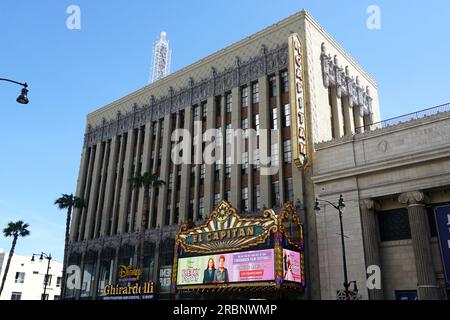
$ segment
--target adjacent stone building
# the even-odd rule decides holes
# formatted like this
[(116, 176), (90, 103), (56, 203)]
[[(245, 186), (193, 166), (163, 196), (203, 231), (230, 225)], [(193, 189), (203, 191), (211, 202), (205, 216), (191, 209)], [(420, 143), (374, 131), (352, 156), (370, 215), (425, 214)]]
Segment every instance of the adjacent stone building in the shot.
[[(343, 194), (346, 204), (343, 221), (346, 240), (349, 277), (359, 283), (360, 293), (374, 299), (398, 299), (415, 296), (420, 299), (445, 299), (448, 295), (448, 278), (446, 282), (444, 263), (442, 258), (445, 251), (450, 249), (450, 242), (439, 244), (434, 208), (450, 204), (450, 104), (372, 125), (372, 131), (348, 136), (317, 144), (315, 148), (313, 180), (317, 197), (334, 202)], [(328, 205), (316, 217), (320, 273), (321, 298), (333, 299), (343, 283), (342, 260), (339, 231), (339, 220), (335, 209)], [(366, 269), (373, 264), (381, 268), (381, 290), (366, 290)]]

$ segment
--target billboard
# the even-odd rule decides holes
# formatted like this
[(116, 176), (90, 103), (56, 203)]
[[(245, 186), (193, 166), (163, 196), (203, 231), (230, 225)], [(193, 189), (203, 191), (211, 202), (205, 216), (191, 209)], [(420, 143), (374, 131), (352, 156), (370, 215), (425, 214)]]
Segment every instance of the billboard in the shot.
[(450, 285), (450, 205), (435, 207), (435, 216), (437, 229), (441, 252), (442, 261), (443, 263), (446, 281), (447, 285)]
[(262, 250), (200, 256), (183, 258), (178, 259), (177, 278), (177, 285), (195, 285), (206, 284), (247, 282), (272, 281), (275, 279), (274, 260), (274, 249)]
[(300, 253), (294, 251), (283, 249), (283, 277), (284, 281), (287, 281), (300, 283), (302, 282), (301, 271), (301, 264)]

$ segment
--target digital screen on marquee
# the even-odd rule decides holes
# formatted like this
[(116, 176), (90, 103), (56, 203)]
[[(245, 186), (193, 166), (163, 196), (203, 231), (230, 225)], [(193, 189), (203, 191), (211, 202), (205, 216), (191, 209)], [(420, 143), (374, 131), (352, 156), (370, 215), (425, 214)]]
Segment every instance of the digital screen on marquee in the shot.
[(177, 281), (177, 285), (197, 285), (204, 284), (227, 283), (267, 281), (271, 281), (275, 279), (274, 264), (274, 249), (267, 250), (251, 251), (244, 252), (221, 254), (183, 258), (178, 259)]
[(300, 253), (285, 249), (283, 249), (283, 275), (284, 281), (288, 281), (300, 283), (302, 282), (301, 277), (301, 266)]

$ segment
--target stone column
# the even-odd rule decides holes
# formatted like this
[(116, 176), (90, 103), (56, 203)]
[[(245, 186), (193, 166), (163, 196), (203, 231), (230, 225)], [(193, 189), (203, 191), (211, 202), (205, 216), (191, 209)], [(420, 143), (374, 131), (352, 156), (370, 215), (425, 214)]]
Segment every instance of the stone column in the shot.
[[(231, 137), (232, 138), (231, 145), (232, 149), (231, 154), (231, 205), (235, 208), (240, 212), (241, 210), (241, 201), (242, 185), (241, 181), (242, 171), (241, 158), (243, 150), (242, 141), (233, 134)], [(233, 133), (235, 132), (234, 130), (242, 128), (242, 119), (241, 96), (240, 87), (236, 87), (232, 89), (232, 125)], [(242, 148), (240, 151), (238, 147), (240, 144)]]
[[(187, 221), (189, 212), (190, 190), (191, 169), (191, 165), (187, 163), (183, 163), (181, 166), (181, 180), (179, 183), (181, 184), (180, 191), (180, 203), (179, 220), (180, 224)], [(185, 109), (184, 120), (183, 128), (190, 133), (190, 138), (185, 137), (182, 139), (189, 139), (190, 144), (192, 144), (193, 129), (192, 122), (192, 118), (193, 108), (189, 106)], [(188, 149), (183, 151), (183, 153), (188, 152), (190, 155), (192, 150)], [(192, 164), (192, 158), (191, 161)]]
[[(364, 132), (363, 123), (363, 117), (361, 114), (361, 107), (359, 106), (354, 106), (353, 109), (354, 122), (355, 130), (356, 133), (362, 133)], [(357, 131), (359, 132), (356, 132)]]
[(83, 285), (84, 272), (85, 262), (86, 251), (84, 249), (81, 255), (80, 270), (80, 278), (81, 276), (80, 283), (80, 288), (77, 288), (76, 295), (76, 300), (80, 300), (81, 293)]
[[(204, 203), (205, 213), (208, 217), (214, 206), (213, 202), (215, 191), (215, 178), (214, 180), (215, 172), (215, 163), (211, 164), (205, 164), (204, 194)], [(207, 114), (206, 129), (209, 130), (215, 129), (216, 119), (216, 106), (214, 97), (209, 97), (205, 106), (203, 106), (207, 108)], [(206, 146), (212, 144), (210, 140), (206, 142)]]
[(115, 247), (115, 252), (113, 266), (112, 280), (112, 284), (116, 284), (117, 282), (118, 263), (119, 257), (120, 247), (120, 243), (119, 242), (116, 248)]
[(399, 202), (407, 206), (412, 239), (416, 268), (418, 283), (418, 296), (420, 300), (436, 300), (440, 299), (440, 294), (432, 259), (430, 240), (430, 233), (428, 224), (427, 213), (425, 206), (426, 196), (421, 191), (414, 191), (401, 194), (399, 198)]
[(279, 169), (278, 174), (279, 188), (280, 196), (279, 194), (280, 204), (280, 208), (286, 200), (285, 182), (284, 171), (284, 144), (283, 135), (284, 113), (284, 107), (281, 103), (281, 93), (282, 95), (280, 74), (278, 73), (276, 74), (276, 78), (277, 98), (276, 96), (277, 104), (277, 111), (278, 115), (277, 124), (278, 130), (277, 134), (278, 138), (278, 165)]
[[(377, 228), (375, 211), (374, 205), (374, 201), (371, 199), (365, 199), (360, 201), (361, 218), (363, 239), (365, 256), (366, 268), (373, 265), (379, 266), (381, 269), (381, 265), (379, 249), (379, 236)], [(373, 289), (368, 291), (370, 300), (384, 300), (384, 294), (382, 289)]]
[[(91, 150), (91, 148), (83, 148), (77, 184), (76, 196), (83, 197), (84, 191), (85, 182), (87, 177), (87, 172)], [(70, 231), (70, 241), (76, 241), (78, 232), (79, 224), (81, 216), (82, 210), (74, 207), (73, 217), (71, 226)]]
[(93, 290), (92, 294), (93, 300), (97, 300), (96, 299), (98, 295), (98, 289), (100, 273), (101, 265), (102, 249), (100, 249), (97, 253), (96, 267), (95, 272), (94, 279)]
[(334, 85), (331, 89), (332, 114), (333, 118), (334, 128), (334, 133), (335, 139), (337, 139), (343, 136), (344, 136), (344, 132), (343, 128), (344, 122), (342, 110), (342, 105), (341, 100), (337, 95), (337, 90), (335, 86)]
[(119, 142), (117, 141), (117, 137), (113, 137), (111, 141), (109, 160), (107, 176), (106, 180), (105, 193), (103, 208), (100, 236), (106, 236), (110, 234), (111, 225), (109, 220), (112, 218), (113, 198), (115, 175), (117, 168), (118, 154)]
[[(260, 124), (260, 142), (265, 135), (266, 141), (270, 141), (270, 136), (271, 120), (270, 116), (269, 91), (267, 77), (263, 76), (259, 78), (259, 90), (260, 100), (259, 104)], [(271, 176), (260, 174), (260, 190), (261, 208), (266, 207), (271, 207), (272, 202), (271, 181)], [(260, 155), (260, 160), (263, 159), (263, 154), (266, 154), (266, 157), (270, 152), (270, 145), (264, 146), (260, 143), (259, 149)], [(261, 171), (262, 173), (263, 165), (261, 160)]]
[(164, 117), (164, 129), (163, 133), (161, 137), (162, 147), (161, 163), (159, 179), (160, 179), (166, 182), (166, 184), (159, 188), (159, 194), (157, 206), (157, 225), (163, 226), (165, 224), (167, 212), (168, 201), (167, 196), (168, 190), (170, 161), (171, 161), (170, 155), (171, 123), (171, 115), (169, 114)]

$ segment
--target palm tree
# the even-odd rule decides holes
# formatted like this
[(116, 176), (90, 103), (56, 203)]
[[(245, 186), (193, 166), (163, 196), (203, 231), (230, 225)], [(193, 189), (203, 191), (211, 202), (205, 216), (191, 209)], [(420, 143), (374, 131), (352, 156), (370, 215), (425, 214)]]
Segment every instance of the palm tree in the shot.
[(0, 289), (0, 297), (3, 290), (6, 280), (10, 265), (15, 249), (19, 236), (24, 237), (28, 236), (31, 232), (27, 229), (30, 225), (20, 220), (16, 222), (9, 222), (7, 227), (3, 229), (3, 233), (5, 237), (13, 237), (12, 246), (10, 250), (9, 255), (5, 269)]
[(86, 205), (85, 201), (79, 197), (73, 196), (73, 194), (68, 195), (64, 193), (61, 197), (55, 200), (54, 204), (57, 205), (59, 209), (67, 209), (66, 229), (65, 236), (64, 257), (62, 275), (63, 282), (61, 296), (60, 294), (60, 299), (64, 299), (66, 286), (65, 285), (66, 274), (67, 260), (66, 262), (67, 257), (67, 253), (69, 241), (69, 237), (71, 217), (72, 209), (75, 208), (84, 208)]
[(140, 238), (140, 242), (139, 247), (140, 251), (139, 260), (139, 266), (141, 273), (142, 280), (144, 273), (144, 240), (145, 236), (146, 216), (147, 212), (149, 212), (149, 196), (150, 190), (153, 190), (155, 188), (159, 188), (165, 184), (164, 180), (159, 180), (159, 178), (156, 174), (152, 174), (147, 172), (142, 175), (137, 175), (129, 179), (133, 188), (136, 189), (144, 188), (144, 202), (143, 211), (141, 215)]

